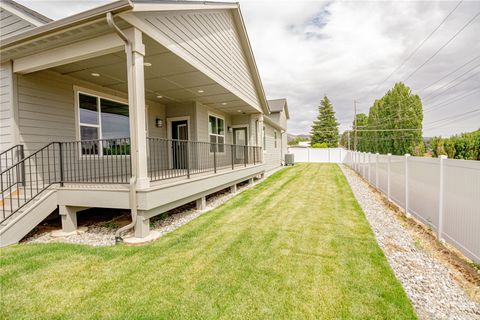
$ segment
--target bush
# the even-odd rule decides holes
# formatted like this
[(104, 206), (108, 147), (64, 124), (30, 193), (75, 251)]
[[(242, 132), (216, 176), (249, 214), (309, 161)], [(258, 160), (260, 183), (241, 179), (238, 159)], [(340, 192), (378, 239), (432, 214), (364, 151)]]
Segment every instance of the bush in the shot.
[(322, 143), (316, 143), (311, 146), (313, 148), (329, 148), (328, 144), (324, 142)]

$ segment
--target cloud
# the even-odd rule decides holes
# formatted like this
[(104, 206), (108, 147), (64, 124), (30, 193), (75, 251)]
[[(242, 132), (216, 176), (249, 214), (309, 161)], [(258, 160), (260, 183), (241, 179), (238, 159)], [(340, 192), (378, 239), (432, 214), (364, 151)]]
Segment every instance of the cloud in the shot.
[[(326, 93), (332, 101), (343, 131), (350, 126), (353, 118), (353, 100), (357, 98), (359, 112), (367, 113), (374, 100), (381, 97), (396, 82), (404, 79), (456, 33), (460, 28), (480, 10), (480, 1), (464, 1), (446, 22), (402, 68), (387, 81), (383, 81), (425, 38), (458, 3), (447, 1), (327, 1), (267, 1), (239, 0), (258, 66), (268, 98), (286, 97), (289, 101), (291, 119), (288, 130), (292, 133), (308, 133), (320, 100)], [(471, 92), (480, 86), (480, 73), (447, 91), (441, 87), (464, 72), (480, 64), (480, 59), (420, 93), (422, 99), (432, 93), (443, 93), (437, 97), (424, 100), (424, 109), (433, 111), (425, 112), (424, 127), (424, 136), (445, 135), (478, 129), (480, 125), (480, 117), (478, 113), (467, 119), (431, 129), (434, 121), (480, 108), (480, 91)], [(406, 83), (414, 92), (433, 83), (476, 56), (480, 54), (480, 42), (478, 38), (480, 27), (479, 17), (433, 59), (410, 78)], [(66, 1), (23, 0), (19, 2), (52, 18), (56, 19), (103, 4), (109, 1)], [(469, 94), (465, 98), (439, 108), (438, 104)], [(452, 85), (478, 72), (480, 68), (466, 74)]]

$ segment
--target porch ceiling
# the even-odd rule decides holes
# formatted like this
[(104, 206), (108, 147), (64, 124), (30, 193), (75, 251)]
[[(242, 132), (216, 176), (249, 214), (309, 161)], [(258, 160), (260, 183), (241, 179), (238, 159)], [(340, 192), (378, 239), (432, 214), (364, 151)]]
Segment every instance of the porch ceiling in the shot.
[[(145, 93), (146, 99), (165, 104), (178, 102), (197, 101), (230, 114), (238, 114), (238, 112), (252, 113), (257, 111), (246, 103), (179, 57), (149, 37), (144, 35), (146, 53), (145, 60)], [(123, 51), (113, 53), (64, 65), (52, 68), (53, 71), (108, 88), (127, 93), (126, 57)], [(92, 76), (96, 73), (100, 76)]]

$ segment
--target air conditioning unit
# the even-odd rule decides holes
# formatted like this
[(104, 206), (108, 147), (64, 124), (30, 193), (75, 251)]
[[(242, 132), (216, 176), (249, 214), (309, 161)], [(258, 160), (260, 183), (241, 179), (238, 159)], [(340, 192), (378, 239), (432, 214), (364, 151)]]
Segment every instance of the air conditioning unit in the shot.
[(285, 166), (292, 165), (293, 167), (294, 163), (294, 154), (288, 153), (286, 154), (285, 155)]

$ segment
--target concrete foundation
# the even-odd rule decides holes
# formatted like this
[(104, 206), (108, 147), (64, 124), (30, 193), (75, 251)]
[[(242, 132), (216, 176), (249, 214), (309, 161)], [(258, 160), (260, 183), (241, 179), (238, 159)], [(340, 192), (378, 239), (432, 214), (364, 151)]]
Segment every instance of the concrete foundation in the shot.
[(196, 206), (197, 210), (204, 210), (206, 207), (206, 197), (202, 197), (196, 200)]

